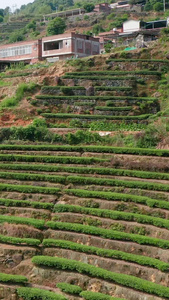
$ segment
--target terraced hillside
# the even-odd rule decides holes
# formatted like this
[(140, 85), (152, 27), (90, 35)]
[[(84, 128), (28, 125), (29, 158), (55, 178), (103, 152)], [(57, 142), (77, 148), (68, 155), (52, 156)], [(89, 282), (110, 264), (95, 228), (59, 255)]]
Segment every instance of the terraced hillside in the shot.
[[(86, 299), (90, 300), (97, 299), (158, 300), (169, 298), (168, 276), (169, 266), (168, 254), (169, 244), (169, 174), (169, 151), (165, 150), (124, 148), (117, 148), (102, 146), (33, 145), (1, 145), (0, 164), (0, 244), (0, 260), (1, 264), (0, 283), (0, 294), (2, 300), (20, 299)], [(156, 164), (156, 172), (150, 170), (152, 166)], [(161, 171), (161, 165), (165, 166), (165, 172)]]
[(147, 124), (147, 119), (152, 115), (156, 113), (160, 110), (159, 99), (152, 96), (156, 92), (158, 81), (160, 80), (162, 73), (168, 69), (169, 65), (168, 61), (157, 60), (125, 59), (108, 59), (105, 66), (102, 71), (94, 70), (93, 67), (90, 71), (70, 72), (57, 79), (58, 85), (52, 86), (42, 86), (41, 90), (41, 94), (36, 96), (36, 105), (41, 107), (42, 111), (42, 116), (46, 118), (51, 126), (59, 127), (62, 122), (67, 126), (72, 125), (72, 119), (82, 126), (80, 127), (88, 126), (93, 121), (98, 121), (98, 130), (102, 130), (99, 126), (100, 120), (107, 122), (108, 124), (125, 122), (126, 123), (138, 123)]

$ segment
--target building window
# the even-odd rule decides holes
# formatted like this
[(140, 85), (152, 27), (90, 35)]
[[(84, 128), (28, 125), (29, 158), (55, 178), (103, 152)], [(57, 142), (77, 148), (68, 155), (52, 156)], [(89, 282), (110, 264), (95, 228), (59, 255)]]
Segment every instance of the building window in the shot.
[(5, 58), (15, 56), (20, 56), (26, 54), (31, 54), (32, 52), (32, 46), (30, 45), (27, 45), (23, 46), (15, 47), (11, 47), (4, 49), (0, 50), (0, 58)]
[(93, 46), (93, 50), (94, 52), (98, 52), (99, 50), (99, 45), (94, 44)]
[(79, 40), (77, 40), (77, 48), (81, 50), (83, 49), (83, 41)]
[(59, 40), (61, 41), (56, 41), (48, 42), (44, 43), (43, 49), (44, 51), (57, 50), (63, 48), (63, 40)]

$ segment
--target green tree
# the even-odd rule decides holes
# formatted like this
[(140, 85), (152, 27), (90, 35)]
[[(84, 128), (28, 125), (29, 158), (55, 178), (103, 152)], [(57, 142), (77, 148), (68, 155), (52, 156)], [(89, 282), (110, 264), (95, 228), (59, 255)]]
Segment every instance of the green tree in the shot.
[(112, 41), (108, 41), (104, 46), (105, 50), (106, 53), (110, 53), (113, 45)]
[(9, 37), (9, 43), (14, 43), (19, 41), (23, 41), (25, 38), (22, 32), (20, 31), (14, 31)]
[(87, 3), (85, 4), (84, 4), (83, 8), (84, 8), (86, 12), (90, 12), (93, 11), (94, 7), (95, 9), (95, 5), (91, 3)]
[(150, 2), (148, 1), (147, 1), (144, 7), (144, 10), (147, 11), (151, 11), (153, 8)]
[(93, 28), (92, 32), (97, 35), (101, 32), (104, 32), (105, 31), (101, 25), (99, 24), (95, 24), (93, 27)]
[(56, 17), (56, 18), (50, 21), (47, 28), (47, 34), (50, 35), (55, 35), (64, 33), (65, 29), (66, 29), (66, 25), (65, 20), (59, 17)]
[(33, 20), (29, 23), (28, 23), (26, 27), (28, 28), (26, 29), (32, 29), (34, 32), (36, 29), (36, 22), (37, 21)]
[(0, 9), (0, 16), (2, 16), (3, 18), (4, 14), (4, 10), (2, 9)]
[(163, 10), (163, 4), (159, 2), (156, 2), (153, 6), (153, 10), (158, 11), (156, 12), (161, 11)]
[(3, 18), (0, 14), (0, 23), (2, 23), (3, 22)]

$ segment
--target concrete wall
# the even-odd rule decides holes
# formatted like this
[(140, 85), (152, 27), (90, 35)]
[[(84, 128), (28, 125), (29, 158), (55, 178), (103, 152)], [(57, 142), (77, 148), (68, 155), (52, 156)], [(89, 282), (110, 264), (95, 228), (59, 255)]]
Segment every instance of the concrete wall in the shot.
[(123, 32), (132, 32), (140, 30), (140, 21), (134, 20), (129, 20), (123, 23)]

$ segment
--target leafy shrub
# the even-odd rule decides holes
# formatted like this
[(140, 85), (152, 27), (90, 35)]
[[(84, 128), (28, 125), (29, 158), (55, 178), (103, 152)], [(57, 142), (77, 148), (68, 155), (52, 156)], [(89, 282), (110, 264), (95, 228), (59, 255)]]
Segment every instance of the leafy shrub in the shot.
[(159, 2), (156, 2), (153, 6), (153, 10), (158, 11), (156, 12), (161, 11), (163, 10), (163, 4)]
[(95, 5), (92, 3), (85, 3), (83, 6), (83, 8), (87, 11), (85, 12), (89, 12), (93, 11), (94, 7), (95, 9)]
[(86, 300), (126, 300), (124, 299), (112, 297), (108, 295), (101, 293), (94, 292), (88, 291), (84, 291), (80, 293), (80, 296), (84, 298)]
[(55, 18), (48, 23), (47, 30), (47, 34), (50, 35), (55, 35), (64, 33), (64, 32), (66, 28), (66, 24), (64, 19), (59, 17), (57, 17)]
[(59, 288), (64, 292), (66, 293), (78, 295), (82, 292), (82, 290), (79, 286), (71, 284), (66, 283), (62, 282), (64, 283), (58, 283), (57, 286)]
[(0, 184), (0, 191), (15, 191), (23, 193), (37, 193), (52, 194), (56, 194), (61, 191), (60, 190), (59, 188), (53, 188), (39, 187), (27, 185), (20, 185), (4, 184)]
[(0, 108), (3, 108), (15, 106), (21, 101), (24, 96), (24, 95), (26, 92), (31, 93), (36, 89), (38, 85), (34, 83), (31, 83), (28, 85), (24, 83), (21, 83), (18, 88), (16, 92), (16, 95), (13, 97), (4, 99), (1, 103), (0, 106)]
[(37, 288), (17, 288), (17, 293), (19, 297), (21, 297), (25, 300), (67, 300), (67, 298), (66, 298), (62, 295), (57, 294), (53, 292), (50, 292), (50, 291)]
[(27, 283), (28, 279), (26, 277), (19, 275), (14, 275), (10, 274), (0, 273), (0, 282), (6, 283), (23, 284)]
[(3, 222), (18, 224), (23, 224), (32, 226), (36, 228), (43, 229), (44, 227), (44, 223), (46, 223), (42, 220), (30, 218), (19, 217), (11, 216), (6, 216), (0, 215), (0, 223), (5, 223)]
[(54, 205), (55, 204), (43, 202), (42, 203), (37, 201), (21, 200), (8, 199), (4, 199), (0, 198), (0, 205), (8, 207), (30, 207), (44, 209), (48, 209), (52, 210)]
[(14, 245), (19, 244), (24, 244), (32, 246), (38, 246), (41, 242), (41, 241), (37, 239), (27, 238), (21, 238), (15, 237), (5, 236), (0, 234), (0, 241), (1, 243), (14, 244)]

